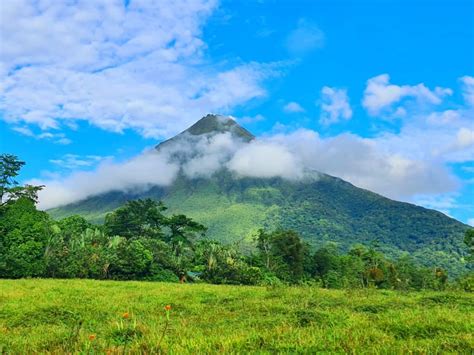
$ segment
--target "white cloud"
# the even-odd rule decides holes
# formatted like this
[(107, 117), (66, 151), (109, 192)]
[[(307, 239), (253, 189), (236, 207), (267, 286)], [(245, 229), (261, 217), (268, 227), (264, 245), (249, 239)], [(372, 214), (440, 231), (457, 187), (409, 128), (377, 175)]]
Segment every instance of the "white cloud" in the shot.
[(111, 157), (105, 157), (93, 155), (80, 156), (76, 154), (65, 154), (64, 156), (58, 159), (50, 159), (49, 162), (61, 168), (73, 170), (78, 169), (82, 169), (94, 166), (100, 162), (106, 159), (111, 159)]
[(34, 133), (33, 130), (28, 127), (24, 126), (14, 126), (10, 128), (16, 132), (28, 137), (31, 137), (37, 139), (43, 139), (51, 141), (56, 144), (67, 145), (72, 143), (72, 140), (66, 137), (64, 133), (60, 133), (56, 132), (55, 133), (51, 132)]
[(284, 111), (288, 113), (298, 113), (303, 112), (305, 111), (303, 107), (298, 103), (293, 101), (286, 104), (283, 108)]
[(470, 226), (474, 227), (474, 218), (471, 218), (467, 220), (467, 224)]
[(451, 210), (455, 209), (460, 207), (457, 201), (458, 193), (446, 193), (448, 194), (430, 195), (417, 195), (412, 198), (413, 202), (417, 204), (431, 209), (435, 209), (451, 217)]
[(347, 90), (328, 87), (324, 86), (321, 91), (321, 108), (320, 123), (324, 125), (328, 125), (336, 123), (340, 121), (341, 119), (348, 120), (352, 117), (352, 110), (349, 103), (349, 99), (347, 94)]
[(50, 180), (33, 180), (28, 183), (39, 185), (46, 185), (45, 189), (39, 192), (39, 208), (46, 209), (74, 202), (95, 195), (110, 191), (118, 190), (123, 191), (133, 191), (146, 189), (154, 185), (169, 185), (174, 179), (178, 171), (178, 166), (167, 161), (164, 156), (154, 153), (146, 153), (124, 163), (114, 163), (110, 161), (104, 161), (96, 170), (88, 172), (81, 171), (75, 172), (64, 178), (58, 178)]
[(460, 120), (461, 116), (461, 112), (456, 110), (444, 110), (446, 111), (438, 112), (434, 112), (429, 114), (427, 118), (427, 123), (435, 125), (444, 125), (451, 124), (455, 123)]
[(55, 143), (63, 145), (68, 145), (72, 143), (72, 140), (68, 138), (59, 138), (59, 139), (55, 141)]
[(458, 130), (456, 138), (456, 143), (454, 144), (460, 148), (466, 148), (471, 146), (474, 145), (474, 130), (463, 127)]
[(33, 137), (35, 136), (31, 129), (27, 127), (17, 126), (13, 127), (12, 126), (12, 130), (16, 132), (29, 137)]
[(273, 140), (285, 145), (296, 156), (300, 159), (305, 167), (339, 177), (356, 185), (395, 199), (409, 200), (416, 195), (425, 195), (451, 192), (457, 188), (459, 182), (444, 166), (442, 162), (434, 160), (423, 160), (408, 156), (394, 147), (388, 148), (382, 138), (366, 139), (350, 134), (344, 134), (330, 138), (321, 138), (316, 132), (308, 130), (299, 130), (290, 134), (273, 136)]
[(324, 32), (319, 29), (316, 25), (304, 19), (299, 19), (297, 26), (286, 38), (285, 45), (290, 54), (298, 56), (304, 55), (316, 49), (323, 47), (325, 42), (325, 37)]
[(463, 96), (466, 103), (472, 106), (474, 106), (474, 77), (470, 76), (463, 76), (460, 80), (462, 81), (463, 85)]
[(246, 116), (237, 119), (238, 121), (239, 122), (243, 124), (250, 124), (260, 122), (265, 120), (265, 118), (263, 115), (259, 114), (258, 114), (254, 116)]
[[(261, 82), (278, 71), (274, 66), (255, 63), (242, 63), (232, 66), (206, 61), (206, 45), (201, 38), (203, 25), (216, 6), (215, 1), (199, 0), (191, 1), (183, 0), (166, 3), (159, 1), (132, 1), (126, 8), (122, 0), (64, 2), (19, 0), (2, 3), (2, 20), (0, 24), (1, 57), (0, 72), (0, 111), (4, 119), (10, 122), (36, 125), (43, 129), (59, 128), (77, 120), (84, 120), (103, 129), (119, 132), (130, 127), (147, 137), (162, 137), (174, 134), (208, 112), (229, 110), (235, 106), (266, 94)], [(66, 139), (60, 139), (59, 143), (66, 143)]]
[(227, 167), (231, 170), (242, 176), (257, 177), (263, 178), (280, 177), (288, 179), (297, 179), (303, 177), (303, 167), (296, 156), (291, 153), (285, 146), (263, 141), (256, 141), (248, 144), (239, 149), (227, 164)]
[[(466, 128), (471, 124), (471, 112), (460, 109), (454, 112), (443, 111), (434, 113), (413, 115), (400, 129), (399, 134), (391, 133), (380, 133), (378, 139), (380, 142), (380, 149), (385, 150), (397, 151), (408, 157), (424, 161), (438, 161), (444, 163), (461, 163), (470, 161), (474, 161), (474, 150), (471, 146), (472, 142), (472, 131)], [(448, 117), (450, 118), (443, 121), (441, 120)]]
[(390, 84), (390, 76), (387, 74), (382, 74), (368, 80), (362, 104), (367, 110), (370, 115), (375, 116), (380, 114), (396, 112), (397, 108), (393, 108), (394, 104), (398, 104), (404, 99), (410, 98), (417, 100), (418, 103), (428, 103), (434, 105), (440, 104), (445, 96), (452, 95), (452, 89), (437, 87), (433, 90), (431, 90), (421, 83), (413, 86), (407, 85), (400, 85)]

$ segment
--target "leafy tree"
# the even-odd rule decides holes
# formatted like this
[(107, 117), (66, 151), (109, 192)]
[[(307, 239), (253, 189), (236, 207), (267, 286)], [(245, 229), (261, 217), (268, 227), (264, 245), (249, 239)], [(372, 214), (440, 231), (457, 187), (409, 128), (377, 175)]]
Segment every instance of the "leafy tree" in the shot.
[(181, 215), (174, 215), (167, 219), (165, 223), (170, 229), (170, 234), (167, 236), (165, 236), (165, 241), (171, 244), (173, 249), (176, 256), (179, 256), (182, 252), (183, 248), (192, 245), (193, 240), (198, 236), (203, 236), (207, 228), (184, 215), (180, 214)]
[(172, 248), (172, 258), (174, 266), (173, 268), (177, 275), (184, 275), (191, 265), (190, 264), (194, 254), (194, 247), (193, 247), (195, 240), (199, 237), (203, 237), (207, 228), (184, 215), (174, 215), (166, 219), (165, 224), (169, 229), (169, 233), (165, 233), (164, 240)]
[(121, 239), (116, 248), (113, 257), (110, 261), (109, 274), (112, 278), (125, 279), (141, 279), (145, 278), (151, 274), (151, 268), (153, 260), (153, 254), (144, 244), (141, 240), (121, 238)]
[(44, 212), (37, 210), (32, 200), (25, 198), (21, 198), (10, 204), (0, 210), (0, 277), (13, 278), (42, 276), (45, 270), (44, 255), (48, 237), (52, 233), (51, 226), (51, 222), (49, 216)]
[(106, 233), (110, 236), (118, 235), (129, 239), (139, 237), (162, 238), (164, 234), (162, 230), (166, 222), (166, 217), (161, 213), (167, 209), (162, 203), (149, 199), (139, 200), (128, 201), (124, 206), (119, 208), (106, 216), (104, 226)]
[(60, 220), (57, 223), (57, 227), (58, 227), (63, 238), (67, 241), (74, 239), (75, 236), (78, 236), (85, 232), (88, 229), (99, 228), (96, 226), (94, 226), (83, 217), (77, 215), (73, 215)]
[(37, 192), (43, 187), (27, 185), (21, 187), (16, 180), (20, 170), (25, 164), (12, 154), (1, 154), (0, 159), (0, 277), (10, 277), (15, 278), (29, 276), (40, 276), (44, 271), (44, 263), (43, 256), (47, 239), (51, 231), (51, 225), (49, 217), (46, 213), (37, 210), (35, 204), (37, 197)]
[(34, 186), (30, 185), (20, 186), (19, 185), (16, 179), (21, 169), (25, 164), (25, 162), (19, 160), (17, 156), (9, 154), (0, 154), (0, 206), (3, 206), (9, 202), (17, 200), (23, 197), (37, 202), (37, 193), (44, 187), (42, 186)]
[(295, 232), (291, 230), (278, 230), (268, 234), (264, 231), (260, 230), (257, 236), (257, 246), (261, 257), (267, 270), (273, 272), (278, 277), (283, 280), (294, 283), (298, 282), (303, 276), (304, 272), (304, 268), (308, 250), (306, 244), (303, 243), (301, 237)]
[(246, 284), (248, 285), (257, 284), (264, 278), (260, 268), (248, 265), (245, 259), (239, 251), (234, 246), (225, 246), (215, 241), (203, 240), (198, 243), (196, 250), (196, 256), (194, 260), (195, 265), (195, 270), (202, 272), (201, 278), (209, 282), (219, 284)]
[(471, 261), (474, 261), (474, 229), (470, 228), (465, 233), (464, 242), (468, 248), (468, 253), (469, 251)]
[(267, 269), (270, 270), (271, 268), (272, 245), (271, 244), (272, 236), (269, 232), (268, 234), (264, 229), (259, 229), (256, 237), (257, 247), (257, 248), (260, 252), (264, 260), (264, 264)]
[(321, 280), (324, 287), (334, 287), (335, 285), (334, 280), (339, 273), (340, 265), (340, 258), (337, 251), (335, 245), (328, 245), (328, 246), (318, 249), (312, 256), (309, 270), (311, 275), (312, 276)]
[(45, 253), (46, 271), (46, 276), (68, 278), (107, 278), (107, 273), (108, 258), (107, 249), (107, 238), (100, 228), (93, 226), (87, 222), (80, 216), (71, 216), (60, 221), (53, 226), (53, 233), (48, 240)]

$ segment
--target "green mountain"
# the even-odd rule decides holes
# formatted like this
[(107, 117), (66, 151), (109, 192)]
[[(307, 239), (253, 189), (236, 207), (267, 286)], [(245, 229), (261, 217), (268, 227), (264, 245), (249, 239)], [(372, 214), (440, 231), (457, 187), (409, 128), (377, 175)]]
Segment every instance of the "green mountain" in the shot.
[[(439, 212), (410, 204), (394, 201), (369, 191), (359, 188), (338, 178), (316, 172), (308, 173), (306, 178), (300, 181), (291, 181), (280, 178), (259, 178), (237, 177), (226, 169), (221, 169), (209, 177), (190, 178), (181, 172), (172, 185), (165, 187), (155, 186), (144, 192), (131, 192), (113, 191), (88, 198), (82, 201), (50, 210), (50, 214), (56, 218), (79, 214), (94, 222), (100, 223), (106, 214), (131, 199), (150, 198), (161, 200), (169, 207), (169, 213), (185, 213), (208, 227), (208, 236), (225, 242), (239, 242), (242, 248), (248, 248), (255, 233), (259, 228), (290, 228), (298, 231), (312, 246), (320, 246), (332, 241), (345, 250), (356, 243), (369, 244), (376, 242), (381, 250), (389, 255), (396, 257), (408, 252), (420, 262), (428, 266), (442, 266), (454, 274), (462, 273), (467, 267), (463, 259), (466, 249), (463, 244), (463, 235), (467, 226)], [(157, 146), (159, 151), (190, 137), (211, 137), (216, 134), (229, 132), (232, 136), (248, 142), (254, 139), (253, 135), (228, 118), (209, 114), (187, 130)], [(182, 155), (173, 157), (177, 159), (183, 159)]]

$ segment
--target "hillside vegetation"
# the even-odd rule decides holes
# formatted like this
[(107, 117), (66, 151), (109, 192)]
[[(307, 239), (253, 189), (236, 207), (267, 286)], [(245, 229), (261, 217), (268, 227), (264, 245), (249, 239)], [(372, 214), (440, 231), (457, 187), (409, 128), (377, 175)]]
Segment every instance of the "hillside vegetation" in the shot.
[(394, 259), (407, 251), (419, 262), (427, 266), (440, 266), (457, 275), (465, 272), (467, 263), (463, 259), (466, 254), (463, 238), (467, 226), (436, 211), (388, 199), (366, 190), (360, 189), (340, 179), (317, 173), (314, 178), (298, 182), (293, 182), (279, 178), (270, 179), (236, 178), (228, 171), (222, 171), (210, 178), (192, 179), (181, 176), (169, 188), (156, 187), (139, 194), (129, 194), (121, 192), (112, 192), (90, 198), (80, 202), (48, 211), (56, 219), (78, 214), (95, 223), (102, 223), (107, 213), (122, 205), (128, 200), (138, 198), (150, 198), (163, 201), (169, 208), (168, 213), (183, 213), (208, 227), (207, 237), (228, 243), (240, 241), (243, 249), (249, 248), (249, 242), (259, 228), (274, 229), (278, 227), (297, 231), (312, 247), (319, 247), (334, 241), (345, 252), (353, 245), (359, 243), (368, 245), (377, 240), (381, 250)]
[[(128, 201), (122, 206), (107, 214), (103, 225), (97, 227), (76, 214), (54, 222), (47, 213), (36, 208), (37, 193), (43, 186), (19, 185), (15, 179), (24, 163), (11, 154), (0, 155), (0, 168), (4, 177), (0, 185), (0, 278), (15, 278), (34, 277), (164, 281), (186, 281), (187, 277), (217, 284), (231, 284), (262, 285), (316, 283), (327, 288), (376, 288), (404, 290), (422, 290), (426, 289), (443, 290), (449, 287), (455, 287), (469, 291), (473, 289), (471, 276), (467, 275), (449, 280), (450, 274), (438, 264), (431, 268), (423, 267), (407, 254), (396, 258), (388, 257), (381, 249), (378, 240), (372, 241), (368, 247), (358, 244), (353, 244), (346, 253), (341, 253), (334, 241), (317, 248), (312, 247), (294, 230), (281, 228), (273, 229), (259, 228), (248, 242), (253, 248), (244, 254), (237, 243), (230, 245), (206, 237), (207, 227), (182, 213), (166, 215), (167, 206), (150, 198)], [(472, 254), (473, 230), (467, 230), (464, 238), (466, 254)]]
[[(22, 353), (79, 351), (115, 354), (144, 352), (185, 353), (273, 352), (310, 353), (320, 352), (327, 353), (472, 353), (474, 349), (474, 296), (468, 293), (434, 292), (401, 293), (390, 291), (363, 290), (355, 291), (324, 290), (312, 287), (261, 287), (158, 283), (79, 280), (30, 280), (0, 280), (0, 353)], [(167, 327), (165, 305), (171, 305)]]

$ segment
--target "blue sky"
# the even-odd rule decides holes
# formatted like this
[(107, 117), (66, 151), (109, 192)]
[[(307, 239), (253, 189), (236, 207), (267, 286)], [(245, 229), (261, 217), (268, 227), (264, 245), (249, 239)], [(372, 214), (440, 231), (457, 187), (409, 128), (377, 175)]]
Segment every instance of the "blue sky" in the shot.
[[(27, 162), (21, 178), (64, 186), (77, 171), (95, 171), (103, 164), (120, 164), (187, 127), (208, 111), (230, 115), (263, 139), (281, 142), (291, 151), (302, 141), (316, 158), (307, 164), (387, 196), (437, 209), (464, 222), (474, 223), (474, 1), (220, 1), (178, 1), (165, 5), (152, 1), (83, 2), (33, 1), (2, 2), (0, 85), (0, 150), (18, 155)], [(300, 147), (297, 156), (305, 156), (305, 148)]]

